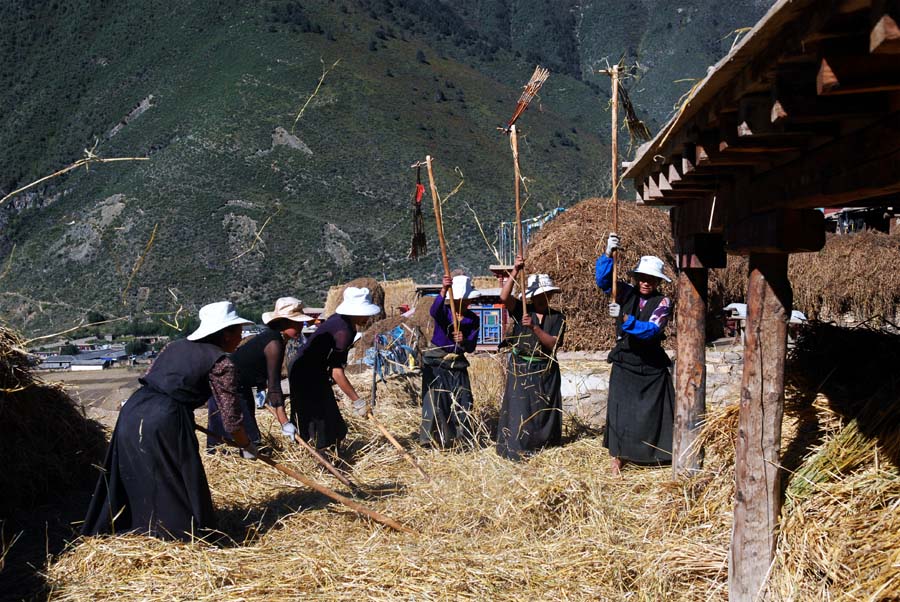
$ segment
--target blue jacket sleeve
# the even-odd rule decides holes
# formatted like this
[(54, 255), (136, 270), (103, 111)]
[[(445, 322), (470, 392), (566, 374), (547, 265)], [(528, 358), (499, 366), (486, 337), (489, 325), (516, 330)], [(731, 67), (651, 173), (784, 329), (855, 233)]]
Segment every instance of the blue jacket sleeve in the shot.
[(596, 259), (595, 270), (595, 278), (597, 286), (606, 293), (609, 294), (612, 288), (612, 275), (614, 260), (604, 254)]
[(632, 314), (622, 325), (621, 331), (639, 339), (646, 340), (657, 336), (660, 332), (659, 326), (648, 321), (638, 321)]

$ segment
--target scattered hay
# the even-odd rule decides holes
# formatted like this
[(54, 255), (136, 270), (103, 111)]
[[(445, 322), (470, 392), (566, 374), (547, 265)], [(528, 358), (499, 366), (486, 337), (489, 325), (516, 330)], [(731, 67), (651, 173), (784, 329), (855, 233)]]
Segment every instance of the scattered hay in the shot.
[[(566, 314), (567, 328), (563, 349), (568, 350), (586, 350), (609, 349), (614, 345), (614, 321), (607, 313), (608, 296), (596, 287), (594, 272), (596, 259), (604, 251), (607, 237), (612, 227), (611, 200), (595, 198), (583, 201), (568, 209), (542, 228), (528, 248), (527, 271), (549, 273), (560, 290), (553, 304)], [(631, 203), (619, 203), (619, 235), (621, 239), (619, 278), (628, 280), (624, 270), (634, 268), (641, 255), (656, 255), (666, 263), (668, 275), (673, 275), (675, 262), (668, 214), (655, 208), (639, 207)], [(661, 289), (668, 295), (673, 296), (675, 290), (670, 284)]]
[[(597, 436), (576, 438), (573, 421), (566, 420), (565, 446), (542, 451), (527, 463), (517, 464), (499, 458), (490, 447), (442, 452), (417, 445), (419, 378), (405, 374), (379, 384), (377, 416), (435, 479), (426, 484), (369, 423), (350, 415), (349, 459), (355, 480), (371, 492), (365, 504), (419, 531), (419, 537), (393, 532), (329, 503), (263, 465), (224, 455), (204, 457), (223, 529), (236, 543), (220, 547), (199, 543), (164, 542), (136, 536), (78, 540), (46, 570), (54, 599), (249, 600), (288, 598), (343, 600), (448, 599), (481, 600), (542, 599), (726, 600), (737, 404), (718, 407), (709, 414), (702, 436), (706, 446), (705, 468), (692, 479), (673, 482), (667, 469), (628, 468), (620, 479), (608, 475), (608, 456)], [(776, 600), (885, 599), (900, 593), (900, 468), (888, 452), (891, 441), (900, 441), (900, 419), (884, 425), (875, 438), (848, 436), (853, 422), (868, 424), (863, 407), (877, 408), (887, 420), (898, 413), (897, 377), (883, 374), (865, 391), (873, 397), (845, 403), (836, 396), (850, 389), (854, 376), (834, 367), (847, 357), (837, 350), (859, 354), (861, 340), (896, 363), (897, 338), (873, 340), (865, 333), (833, 342), (826, 329), (800, 339), (790, 366), (794, 377), (786, 410), (782, 449), (802, 459), (789, 475), (781, 539), (766, 599)], [(483, 434), (490, 432), (502, 391), (502, 355), (477, 355), (470, 370)], [(275, 426), (267, 415), (260, 421), (280, 460), (333, 486), (334, 482), (294, 447), (283, 448)], [(351, 376), (361, 396), (369, 393), (370, 375)], [(853, 463), (823, 462), (824, 456), (856, 454)], [(790, 474), (803, 475), (816, 485), (803, 490)], [(791, 449), (810, 432), (816, 434), (808, 447)]]

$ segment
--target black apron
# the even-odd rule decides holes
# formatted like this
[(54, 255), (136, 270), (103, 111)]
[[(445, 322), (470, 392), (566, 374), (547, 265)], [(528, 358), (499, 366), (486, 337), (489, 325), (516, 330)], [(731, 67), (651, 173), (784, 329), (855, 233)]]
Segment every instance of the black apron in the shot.
[(150, 370), (140, 381), (142, 385), (125, 403), (119, 414), (104, 465), (82, 528), (82, 535), (131, 532), (146, 533), (160, 538), (189, 540), (194, 536), (203, 536), (216, 527), (213, 505), (194, 430), (193, 410), (203, 405), (210, 396), (209, 371), (225, 353), (215, 345), (182, 339), (170, 343), (156, 359)]
[[(554, 349), (550, 354), (544, 350), (534, 333), (522, 327), (519, 321), (522, 306), (518, 304), (509, 314), (514, 326), (509, 338), (512, 348), (508, 362), (506, 385), (499, 418), (496, 449), (498, 454), (509, 459), (518, 460), (546, 446), (558, 445), (561, 439), (562, 419), (561, 373)], [(557, 349), (562, 343), (565, 319), (561, 312), (549, 309), (540, 328), (551, 335), (557, 337)], [(537, 313), (529, 312), (533, 321), (538, 324)]]
[(640, 297), (633, 288), (621, 305), (622, 314), (617, 321), (618, 342), (607, 358), (612, 365), (610, 378), (606, 425), (603, 442), (611, 456), (638, 463), (655, 464), (671, 462), (674, 412), (674, 389), (669, 369), (671, 362), (662, 347), (663, 333), (644, 341), (621, 331), (623, 314), (634, 315), (639, 321), (648, 321), (664, 297), (658, 294), (648, 298), (644, 308), (639, 310)]
[(442, 447), (447, 447), (457, 440), (465, 442), (474, 442), (474, 435), (471, 413), (473, 399), (468, 371), (469, 364), (464, 354), (450, 354), (441, 348), (427, 351), (423, 354), (422, 377), (423, 404), (419, 438), (421, 443), (426, 444), (432, 443)]

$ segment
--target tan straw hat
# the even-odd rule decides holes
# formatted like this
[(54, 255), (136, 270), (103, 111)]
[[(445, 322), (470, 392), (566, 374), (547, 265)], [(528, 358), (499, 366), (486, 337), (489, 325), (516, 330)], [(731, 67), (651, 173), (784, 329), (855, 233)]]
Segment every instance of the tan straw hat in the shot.
[(278, 299), (275, 303), (274, 311), (270, 312), (263, 312), (262, 319), (265, 324), (268, 324), (274, 320), (279, 319), (285, 319), (297, 322), (308, 322), (313, 320), (312, 316), (306, 315), (303, 311), (303, 306), (301, 301), (293, 297), (283, 297)]

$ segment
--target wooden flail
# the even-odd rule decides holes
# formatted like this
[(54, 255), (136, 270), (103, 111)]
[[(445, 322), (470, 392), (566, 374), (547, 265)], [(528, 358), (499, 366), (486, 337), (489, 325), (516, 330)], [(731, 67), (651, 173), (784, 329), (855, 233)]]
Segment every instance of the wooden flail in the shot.
[[(506, 126), (498, 129), (505, 132), (509, 135), (511, 152), (513, 157), (514, 171), (514, 186), (516, 217), (516, 233), (518, 250), (524, 260), (526, 252), (523, 235), (520, 192), (521, 176), (518, 157), (518, 149), (517, 132), (515, 124), (518, 119), (524, 112), (547, 80), (550, 74), (549, 70), (537, 65), (531, 77), (524, 87), (513, 113)], [(522, 318), (527, 315), (525, 291), (525, 272), (520, 275), (519, 287), (521, 292), (522, 312)]]

